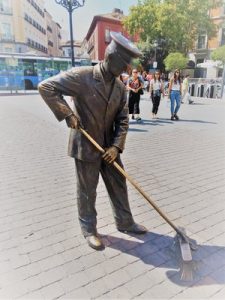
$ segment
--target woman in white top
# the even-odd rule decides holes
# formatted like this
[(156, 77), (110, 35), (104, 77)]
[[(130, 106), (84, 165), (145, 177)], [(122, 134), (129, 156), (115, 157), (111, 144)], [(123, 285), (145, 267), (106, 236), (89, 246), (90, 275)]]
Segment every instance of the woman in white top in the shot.
[(150, 81), (150, 96), (152, 99), (153, 106), (152, 107), (152, 115), (153, 119), (156, 118), (157, 118), (157, 114), (160, 102), (161, 97), (161, 93), (165, 94), (164, 93), (164, 89), (162, 80), (160, 78), (160, 74), (158, 71), (154, 74), (154, 78)]
[[(169, 86), (169, 95), (171, 103), (171, 120), (179, 120), (177, 113), (180, 107), (181, 100), (182, 82), (181, 84), (180, 72), (177, 68), (174, 73), (174, 76), (170, 79)], [(176, 106), (174, 110), (174, 107), (176, 101)]]

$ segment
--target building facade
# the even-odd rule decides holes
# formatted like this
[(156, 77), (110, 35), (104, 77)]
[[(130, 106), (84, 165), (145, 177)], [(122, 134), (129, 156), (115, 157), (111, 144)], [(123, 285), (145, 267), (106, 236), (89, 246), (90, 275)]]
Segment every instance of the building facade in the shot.
[(106, 47), (107, 47), (111, 40), (110, 35), (110, 31), (121, 32), (125, 36), (130, 39), (136, 42), (138, 38), (137, 37), (133, 38), (129, 36), (129, 35), (123, 28), (122, 24), (122, 20), (124, 16), (121, 10), (115, 8), (112, 13), (102, 15), (98, 15), (94, 17), (86, 36), (85, 41), (86, 50), (92, 60), (96, 60), (98, 61), (103, 60)]
[[(71, 45), (70, 41), (65, 41), (67, 42), (63, 42), (62, 41), (61, 46), (63, 53), (62, 55), (65, 57), (71, 57)], [(81, 48), (82, 42), (80, 41), (75, 41), (75, 39), (73, 44), (74, 48), (74, 56), (78, 58), (79, 57), (82, 55), (82, 51)]]
[(210, 10), (209, 14), (214, 23), (218, 26), (216, 36), (210, 39), (207, 36), (206, 32), (203, 31), (198, 37), (197, 41), (196, 42), (195, 49), (193, 53), (195, 57), (195, 60), (196, 64), (201, 63), (202, 63), (206, 60), (209, 60), (212, 51), (221, 46), (225, 45), (225, 0), (222, 5), (219, 7)]
[[(0, 52), (9, 53), (31, 53), (39, 55), (54, 55), (58, 56), (62, 52), (59, 47), (60, 41), (60, 26), (55, 23), (50, 16), (44, 9), (44, 0), (0, 0)], [(54, 44), (49, 45), (49, 37), (47, 29), (48, 24), (52, 29), (52, 40), (54, 40)]]
[(52, 16), (45, 10), (44, 9), (46, 21), (47, 44), (48, 46), (48, 55), (51, 56), (62, 56), (63, 50), (62, 52), (61, 43), (61, 34), (60, 29), (61, 31), (61, 26), (53, 20)]

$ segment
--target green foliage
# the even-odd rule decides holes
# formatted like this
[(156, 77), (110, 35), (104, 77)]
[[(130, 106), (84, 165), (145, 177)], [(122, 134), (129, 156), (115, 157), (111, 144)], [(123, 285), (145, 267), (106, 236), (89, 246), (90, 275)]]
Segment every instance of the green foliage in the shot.
[(140, 70), (141, 68), (141, 63), (139, 58), (135, 59), (133, 59), (131, 64), (132, 70), (134, 68)]
[(170, 53), (165, 59), (164, 61), (165, 65), (167, 71), (171, 71), (177, 69), (182, 69), (186, 67), (188, 60), (183, 54), (178, 52), (173, 52), (175, 53)]
[(222, 61), (223, 64), (225, 64), (225, 45), (223, 46), (222, 46), (214, 50), (211, 55), (212, 60), (215, 60)]
[(209, 37), (215, 36), (216, 27), (210, 18), (208, 10), (216, 5), (220, 5), (220, 0), (161, 0), (139, 0), (138, 5), (130, 8), (130, 14), (123, 21), (125, 28), (133, 35), (139, 33), (141, 41), (145, 41), (149, 40), (152, 41), (162, 39), (165, 41), (165, 45), (170, 52), (178, 51), (185, 54), (192, 48), (194, 43), (196, 40), (199, 33), (206, 32)]

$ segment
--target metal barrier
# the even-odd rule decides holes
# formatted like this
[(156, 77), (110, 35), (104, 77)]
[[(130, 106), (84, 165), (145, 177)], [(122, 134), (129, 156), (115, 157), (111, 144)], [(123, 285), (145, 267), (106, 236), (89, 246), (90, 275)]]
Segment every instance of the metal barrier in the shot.
[(191, 96), (195, 97), (214, 98), (222, 98), (221, 91), (222, 81), (223, 80), (219, 78), (215, 79), (198, 78), (193, 78), (189, 80), (189, 92)]

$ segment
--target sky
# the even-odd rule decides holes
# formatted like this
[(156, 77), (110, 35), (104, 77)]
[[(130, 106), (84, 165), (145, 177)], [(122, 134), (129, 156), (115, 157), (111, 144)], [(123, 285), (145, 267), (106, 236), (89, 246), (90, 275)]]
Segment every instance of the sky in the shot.
[[(74, 10), (73, 15), (73, 22), (74, 40), (82, 40), (85, 38), (94, 16), (99, 14), (103, 14), (112, 12), (113, 8), (117, 8), (121, 9), (126, 16), (129, 12), (129, 7), (138, 3), (138, 0), (86, 0), (84, 6)], [(61, 25), (63, 30), (67, 31), (67, 36), (62, 36), (63, 40), (67, 40), (69, 37), (69, 30), (68, 13), (66, 9), (60, 5), (55, 2), (55, 0), (49, 0), (45, 2), (45, 7), (48, 12), (52, 15), (53, 19)]]

